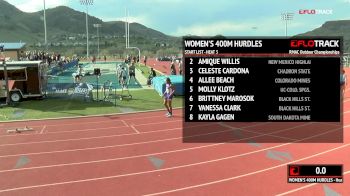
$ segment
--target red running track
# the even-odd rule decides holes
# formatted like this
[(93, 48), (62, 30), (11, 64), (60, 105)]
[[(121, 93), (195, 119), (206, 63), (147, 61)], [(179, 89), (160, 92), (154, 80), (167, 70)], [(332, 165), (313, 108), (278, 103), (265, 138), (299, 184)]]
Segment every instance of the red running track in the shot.
[[(286, 176), (287, 172), (286, 165), (293, 163), (337, 163), (344, 164), (345, 180), (344, 184), (327, 184), (327, 186), (342, 195), (350, 195), (349, 183), (350, 163), (350, 99), (344, 98), (344, 143), (328, 143), (324, 144), (314, 143), (289, 143), (295, 141), (302, 141), (306, 142), (317, 137), (330, 137), (339, 132), (339, 128), (333, 124), (294, 124), (283, 127), (272, 127), (267, 123), (244, 123), (238, 124), (243, 136), (243, 142), (239, 143), (182, 143), (182, 110), (175, 110), (173, 118), (164, 118), (164, 111), (71, 119), (50, 120), (4, 123), (0, 124), (0, 195), (24, 195), (28, 196), (47, 195), (92, 195), (253, 195), (323, 195), (323, 184), (288, 184)], [(187, 137), (227, 137), (231, 130), (218, 124), (208, 125), (207, 123), (193, 126), (193, 132)], [(304, 131), (306, 126), (317, 126), (318, 133), (314, 133), (306, 138), (291, 138), (290, 132)], [(267, 158), (266, 153), (270, 150), (288, 152), (292, 155), (292, 159), (274, 160)], [(285, 139), (287, 143), (265, 143), (253, 145), (246, 143), (258, 137)], [(35, 128), (34, 132), (23, 134), (6, 134), (7, 129), (26, 125)], [(152, 158), (163, 160), (163, 164), (157, 167), (150, 162)], [(25, 164), (18, 166), (18, 160), (27, 160)], [(346, 97), (350, 95), (347, 89)]]

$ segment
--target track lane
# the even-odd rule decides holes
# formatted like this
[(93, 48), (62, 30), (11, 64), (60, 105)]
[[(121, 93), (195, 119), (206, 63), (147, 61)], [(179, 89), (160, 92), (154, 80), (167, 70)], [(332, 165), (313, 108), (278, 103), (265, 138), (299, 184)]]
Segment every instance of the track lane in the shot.
[[(168, 169), (165, 171), (161, 169), (155, 172), (162, 172), (161, 176), (172, 176), (171, 179), (162, 179), (167, 181), (171, 181), (173, 185), (177, 183), (179, 179), (177, 178), (182, 175), (195, 176), (194, 174), (197, 173), (193, 170), (198, 170), (199, 167), (204, 167), (199, 169), (199, 170), (206, 171), (216, 171), (220, 170), (222, 172), (214, 173), (216, 174), (210, 178), (219, 178), (224, 176), (228, 174), (226, 170), (223, 168), (227, 168), (228, 165), (232, 165), (232, 163), (246, 163), (246, 161), (242, 161), (234, 159), (230, 159), (222, 162), (218, 162), (214, 164), (196, 165), (195, 169), (186, 167), (186, 168), (181, 167), (180, 166), (181, 170), (173, 170), (175, 169), (170, 170)], [(146, 175), (142, 175), (142, 179), (133, 179), (138, 181), (139, 182), (148, 183), (146, 184), (153, 182), (148, 178), (152, 177), (152, 175), (148, 175), (149, 173), (144, 174)], [(190, 179), (190, 181), (184, 180), (181, 182), (188, 184), (192, 184), (198, 182), (198, 180), (203, 180), (207, 181), (209, 176), (206, 176), (204, 179), (197, 176), (199, 178), (194, 179)], [(125, 179), (125, 174), (123, 178), (124, 179), (115, 179), (118, 180), (117, 184), (122, 184), (126, 181), (130, 183), (130, 181)], [(253, 158), (250, 156), (246, 156), (242, 157), (237, 158), (239, 159), (251, 159)], [(88, 172), (84, 172), (80, 171), (79, 173), (80, 173), (84, 174)], [(257, 153), (254, 156), (261, 154), (265, 154), (263, 153)], [(68, 172), (68, 174), (62, 176), (67, 176), (72, 172)], [(152, 187), (153, 189), (157, 188), (161, 188), (159, 187)], [(310, 154), (314, 153), (312, 152), (306, 152)], [(128, 177), (126, 178), (133, 178), (133, 176)], [(254, 169), (253, 165), (250, 169)], [(264, 166), (260, 167), (266, 168), (265, 164)], [(71, 177), (76, 177), (76, 174)], [(330, 146), (328, 146), (323, 147), (326, 148)], [(98, 167), (101, 168), (106, 168), (104, 167)], [(239, 171), (242, 172), (247, 172), (245, 171)], [(280, 146), (285, 146), (284, 144)], [(164, 175), (163, 171), (166, 173)], [(292, 149), (293, 145), (291, 145)], [(256, 157), (254, 158), (253, 159), (256, 159)], [(134, 167), (136, 167), (135, 164)], [(178, 183), (177, 186), (179, 186)], [(189, 157), (191, 156), (186, 156)], [(128, 164), (131, 165), (133, 164)]]
[[(143, 154), (151, 154), (163, 152), (181, 151), (184, 146), (186, 150), (197, 149), (198, 145), (202, 148), (208, 148), (219, 145), (226, 145), (223, 143), (211, 144), (207, 145), (201, 144), (182, 144), (182, 137), (180, 132), (174, 132), (175, 134), (179, 134), (179, 136), (174, 138), (168, 138), (160, 140), (153, 140), (154, 138), (147, 140), (149, 138), (140, 137), (141, 143), (140, 141), (133, 143), (129, 141), (125, 141), (126, 138), (120, 138), (122, 144), (117, 144), (109, 146), (103, 145), (96, 147), (79, 148), (56, 151), (37, 152), (17, 154), (4, 155), (0, 157), (2, 163), (0, 168), (3, 170), (11, 169), (13, 163), (17, 160), (20, 155), (25, 155), (37, 161), (27, 165), (29, 167), (36, 167), (42, 165), (53, 165), (87, 161), (95, 161), (91, 159), (94, 158), (95, 160), (112, 159), (127, 157), (139, 156)], [(232, 130), (227, 130), (227, 127), (222, 127), (216, 124), (210, 126), (216, 127), (216, 132), (207, 129), (203, 134), (199, 126), (198, 133), (194, 132), (192, 136), (188, 137), (205, 137), (210, 138), (216, 135), (226, 139), (226, 141), (231, 140), (238, 142), (248, 142), (252, 139), (259, 140), (258, 138), (263, 139), (267, 137), (258, 137), (255, 133), (245, 132), (244, 137), (248, 137), (248, 139), (243, 139), (232, 134)], [(280, 133), (284, 131), (289, 131), (304, 130), (306, 126), (315, 126), (312, 124), (307, 125), (301, 125), (293, 127), (290, 127), (275, 131), (276, 133)], [(319, 130), (326, 130), (334, 127), (329, 125), (327, 129), (326, 127), (319, 128)], [(261, 130), (268, 125), (265, 124), (260, 124)], [(256, 127), (257, 124), (247, 126), (247, 128)], [(93, 158), (90, 154), (96, 154)], [(264, 133), (263, 135), (271, 134), (269, 133)], [(131, 138), (135, 139), (134, 134)], [(20, 146), (16, 146), (16, 148), (20, 148)], [(88, 159), (84, 158), (88, 156)]]
[[(169, 170), (165, 171), (162, 169), (151, 172), (153, 173), (140, 174), (117, 177), (118, 176), (112, 176), (68, 182), (64, 181), (60, 183), (37, 185), (31, 187), (27, 187), (5, 191), (9, 193), (15, 190), (17, 195), (19, 193), (27, 195), (36, 195), (40, 193), (51, 194), (57, 192), (61, 193), (67, 191), (72, 195), (78, 193), (85, 195), (92, 195), (100, 193), (95, 191), (106, 190), (102, 187), (113, 185), (113, 192), (104, 192), (104, 195), (112, 195), (118, 192), (127, 193), (131, 195), (138, 195), (147, 193), (171, 188), (172, 187), (179, 187), (186, 186), (197, 183), (200, 179), (205, 182), (211, 179), (219, 179), (221, 182), (227, 175), (232, 177), (232, 173), (234, 173), (236, 177), (247, 175), (247, 171), (226, 170), (236, 162), (235, 166), (249, 170), (254, 174), (258, 171), (256, 167), (262, 168), (262, 171), (271, 170), (265, 168), (271, 168), (264, 165), (258, 165), (252, 162), (252, 168), (247, 167), (244, 161), (242, 163), (238, 158), (236, 161), (230, 162), (225, 162), (226, 167), (218, 163), (208, 166), (203, 170), (203, 168), (198, 168), (198, 164), (195, 168), (181, 168), (181, 170)], [(296, 159), (310, 159), (332, 151), (341, 149), (349, 146), (350, 144), (342, 146), (338, 145), (338, 149), (333, 149), (329, 150), (330, 145), (325, 147), (329, 149), (325, 151), (318, 149), (317, 155), (316, 152), (306, 152), (301, 155), (296, 156)], [(209, 174), (198, 176), (198, 171), (216, 171)], [(272, 165), (272, 169), (281, 167), (286, 164), (278, 164), (274, 163)], [(138, 184), (143, 184), (131, 192), (129, 189)], [(250, 156), (250, 159), (247, 157), (242, 157), (250, 160), (255, 160), (260, 157), (253, 156), (255, 157)], [(294, 148), (296, 150), (300, 150), (291, 145), (290, 148)], [(66, 175), (56, 174), (62, 177), (66, 177)], [(262, 155), (265, 153), (259, 153), (255, 155)], [(212, 166), (214, 170), (210, 170)], [(237, 163), (241, 163), (238, 166)]]
[[(112, 179), (111, 184), (111, 186), (109, 186), (103, 187), (102, 185), (97, 187), (101, 187), (106, 193), (112, 193), (114, 191), (115, 194), (115, 190), (113, 185), (114, 181)], [(132, 188), (131, 188), (128, 193), (133, 194), (137, 193), (137, 190), (135, 190)], [(348, 122), (349, 122), (349, 117), (346, 117), (345, 115), (344, 120)], [(144, 186), (142, 182), (141, 182), (137, 185), (136, 185), (137, 187), (142, 186)], [(161, 181), (159, 182), (162, 184), (166, 183), (167, 182)], [(109, 181), (109, 179), (105, 179), (103, 180), (105, 184), (105, 181)], [(71, 189), (72, 186), (68, 186), (68, 189)], [(102, 182), (96, 182), (96, 184), (100, 184)], [(254, 175), (250, 176), (253, 178), (256, 176)], [(240, 147), (238, 146), (242, 144), (239, 144), (235, 147)], [(238, 184), (238, 186), (242, 186), (242, 184)], [(44, 190), (40, 190), (45, 192), (47, 192)], [(58, 193), (56, 192), (50, 192), (53, 193)], [(349, 142), (347, 141), (346, 141), (347, 143)], [(324, 157), (320, 158), (323, 159), (323, 158)], [(154, 177), (157, 178), (157, 176)], [(95, 185), (95, 183), (92, 184)], [(265, 145), (264, 143), (263, 146)], [(244, 167), (246, 166), (241, 166)], [(215, 153), (214, 151), (213, 153)], [(180, 159), (179, 161), (181, 161)], [(78, 173), (77, 175), (79, 175)], [(14, 193), (13, 191), (12, 193)]]

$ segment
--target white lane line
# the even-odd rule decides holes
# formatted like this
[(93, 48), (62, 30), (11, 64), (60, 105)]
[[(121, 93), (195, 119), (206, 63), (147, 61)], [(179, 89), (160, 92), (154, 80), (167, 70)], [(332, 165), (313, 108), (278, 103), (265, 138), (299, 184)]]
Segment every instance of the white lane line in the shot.
[[(113, 148), (117, 147), (130, 146), (136, 145), (153, 143), (162, 142), (180, 139), (187, 138), (198, 137), (215, 134), (220, 133), (230, 132), (232, 130), (223, 130), (225, 131), (213, 132), (212, 132), (204, 134), (199, 134), (185, 137), (181, 136), (181, 137), (170, 138), (158, 140), (154, 140), (142, 142), (134, 143), (123, 144), (107, 146), (94, 147), (88, 148), (83, 148), (66, 150), (54, 151), (46, 151), (31, 153), (25, 153), (6, 155), (1, 155), (0, 158), (13, 157), (13, 156), (26, 155), (34, 155), (47, 154), (60, 153), (69, 152), (82, 151), (100, 149)], [(240, 139), (236, 141), (239, 141), (254, 138), (261, 137), (259, 136), (252, 136), (254, 137)], [(245, 128), (257, 126), (259, 125), (257, 124), (253, 125), (247, 126)], [(237, 140), (233, 140), (231, 141), (227, 141), (230, 142), (234, 142)], [(179, 129), (183, 129), (181, 128), (176, 128)], [(260, 135), (263, 136), (264, 136), (264, 134)], [(220, 143), (223, 144), (225, 143)]]
[(314, 124), (321, 124), (322, 126), (322, 124), (336, 126), (340, 126), (341, 124), (341, 122), (332, 122), (334, 123), (330, 122), (318, 122)]
[(140, 132), (135, 128), (133, 124), (131, 124), (130, 127), (138, 134), (140, 134)]
[[(124, 123), (122, 126), (110, 127), (96, 128), (82, 129), (78, 129), (66, 131), (57, 131), (47, 132), (47, 134), (55, 134), (77, 132), (82, 132), (94, 130), (99, 130), (113, 128), (129, 127), (130, 126), (125, 126)], [(158, 122), (156, 123), (151, 123), (139, 124), (142, 125), (159, 124), (166, 124), (170, 122)], [(175, 122), (177, 121), (172, 121)], [(137, 126), (139, 126), (138, 124)]]
[[(318, 183), (315, 183), (311, 184), (304, 186), (294, 189), (291, 190), (283, 193), (278, 194), (275, 196), (283, 196), (289, 194), (305, 189), (313, 186), (318, 185)], [(342, 174), (345, 175), (346, 175), (350, 173), (350, 170), (349, 170), (344, 173)]]
[[(128, 125), (123, 123), (123, 126), (119, 126), (107, 127), (98, 128), (80, 129), (76, 129), (65, 131), (51, 131), (53, 132), (46, 131), (46, 134), (55, 134), (66, 133), (83, 132), (89, 131), (102, 130), (115, 128), (128, 127), (130, 127), (125, 125)], [(148, 125), (159, 124), (166, 124), (172, 122), (178, 122), (183, 120), (177, 120), (175, 121), (165, 121), (154, 123), (146, 123), (135, 125), (136, 126)], [(13, 137), (18, 135), (0, 135), (0, 139), (2, 137)], [(35, 134), (27, 134), (23, 136), (33, 135)], [(39, 126), (30, 126), (33, 127), (42, 127), (38, 125)], [(47, 124), (46, 126), (48, 126)]]
[(183, 122), (183, 119), (179, 120), (167, 121), (163, 122), (165, 121), (159, 122), (146, 123), (140, 124), (134, 124), (134, 126), (138, 126), (151, 125), (164, 124), (176, 122)]
[[(88, 137), (82, 138), (68, 139), (56, 140), (46, 141), (30, 142), (18, 143), (4, 144), (0, 144), (0, 147), (4, 146), (23, 145), (33, 144), (48, 143), (62, 142), (71, 141), (75, 141), (86, 140), (104, 138), (116, 137), (125, 136), (136, 135), (136, 133), (129, 133), (125, 134), (119, 134), (103, 136)], [(179, 127), (177, 128), (163, 129), (155, 131), (152, 131), (142, 132), (139, 134), (144, 134), (160, 132), (171, 131), (175, 130), (182, 129), (182, 127)], [(203, 124), (190, 126), (188, 126), (188, 128), (192, 128), (206, 126), (210, 125), (212, 123), (207, 123)], [(266, 124), (267, 123), (260, 123), (253, 125), (245, 126), (242, 128), (246, 128), (258, 126)]]
[[(218, 123), (220, 126), (232, 129), (233, 131), (233, 129), (240, 130), (245, 132), (257, 134), (261, 134), (260, 132), (252, 131), (248, 130), (245, 128), (234, 127), (226, 124), (224, 123)], [(265, 135), (272, 137), (288, 140), (290, 140), (292, 142), (298, 140), (296, 139), (280, 136), (275, 135), (273, 134), (280, 133), (278, 132), (282, 130), (280, 130), (276, 132), (270, 133), (266, 133)], [(299, 127), (297, 128), (310, 125), (313, 123), (306, 123), (304, 124), (303, 124), (296, 126), (288, 128), (283, 130), (283, 132), (289, 129), (293, 129)]]
[(40, 132), (40, 134), (43, 134), (46, 127), (46, 125), (44, 125)]
[(120, 121), (127, 127), (129, 127), (129, 125), (123, 120)]
[(1, 170), (0, 173), (3, 173), (17, 171), (29, 170), (40, 169), (48, 168), (59, 167), (67, 166), (80, 165), (88, 164), (97, 163), (109, 162), (114, 161), (131, 159), (145, 157), (153, 156), (158, 155), (169, 154), (173, 153), (178, 152), (188, 151), (198, 149), (205, 148), (209, 146), (216, 146), (220, 144), (213, 144), (211, 145), (206, 145), (195, 147), (179, 149), (179, 150), (166, 151), (157, 153), (146, 154), (138, 155), (133, 156), (116, 158), (110, 159), (105, 159), (92, 161), (80, 162), (67, 163), (52, 165), (41, 166), (22, 168), (17, 169)]
[[(125, 134), (118, 134), (102, 136), (89, 137), (81, 138), (67, 139), (55, 140), (43, 141), (31, 142), (17, 143), (5, 144), (1, 144), (0, 147), (5, 146), (9, 146), (28, 145), (32, 144), (51, 143), (62, 142), (73, 141), (77, 141), (86, 140), (97, 139), (108, 138), (117, 137), (128, 136), (137, 135), (134, 133), (129, 133)], [(148, 134), (162, 132), (172, 131), (180, 129), (182, 129), (182, 127), (177, 127), (179, 128), (159, 129), (161, 130), (143, 132), (139, 134)], [(200, 125), (190, 126), (190, 128), (200, 127), (209, 125), (209, 123), (205, 123), (207, 124)]]
[[(134, 118), (119, 120), (121, 119), (116, 119), (104, 120), (88, 122), (69, 123), (63, 124), (56, 124), (48, 125), (49, 127), (60, 126), (75, 125), (88, 124), (105, 123), (111, 122), (120, 121), (124, 123), (125, 123), (126, 120), (132, 120), (145, 119), (152, 118), (163, 117), (159, 115), (160, 116), (156, 115), (158, 116), (150, 116)], [(169, 120), (168, 122), (170, 122)]]
[[(53, 134), (68, 133), (73, 132), (71, 133), (78, 132), (92, 131), (99, 130), (103, 130), (107, 129), (120, 128), (125, 126), (117, 126), (115, 127), (108, 127), (89, 129), (78, 129), (66, 131), (62, 131), (50, 132), (47, 131), (46, 134)], [(183, 120), (177, 120), (175, 121), (169, 121), (154, 123), (147, 123), (135, 125), (134, 126), (150, 125), (153, 124), (162, 124), (172, 122), (176, 122), (181, 121)], [(19, 135), (0, 135), (0, 138), (5, 137), (15, 137)], [(34, 134), (26, 134), (24, 135), (20, 135), (23, 136), (30, 136)], [(350, 113), (350, 110), (347, 111), (343, 113), (346, 113), (344, 114)], [(42, 127), (40, 126), (31, 126), (34, 127)], [(261, 124), (257, 124), (258, 127)], [(268, 122), (264, 124), (271, 123), (269, 122)]]
[[(35, 119), (15, 120), (11, 120), (11, 122), (5, 121), (0, 121), (1, 123), (5, 123), (24, 122), (29, 122), (27, 121), (36, 122), (40, 121), (59, 120), (76, 120), (92, 118), (99, 117), (104, 117), (108, 118), (118, 116), (137, 115), (139, 114), (144, 115), (142, 114), (152, 113), (164, 111), (163, 107), (162, 109), (160, 109), (141, 111), (130, 112), (120, 113), (103, 114), (97, 115), (79, 116), (63, 117), (49, 118)], [(147, 117), (140, 117), (127, 119), (123, 119), (125, 120), (142, 119), (147, 118), (162, 117), (160, 116), (152, 116), (148, 115)], [(172, 109), (177, 111), (183, 109), (182, 107), (177, 107)]]
[[(346, 144), (341, 146), (309, 156), (293, 161), (292, 161), (275, 166), (252, 172), (219, 180), (201, 184), (196, 185), (167, 191), (149, 194), (147, 196), (159, 195), (164, 194), (190, 189), (206, 186), (223, 182), (233, 180), (244, 177), (249, 176), (267, 171), (271, 170), (294, 163), (305, 160), (337, 150), (343, 148), (350, 146), (350, 144)], [(175, 167), (163, 169), (146, 171), (134, 173), (125, 174), (112, 176), (108, 176), (96, 178), (91, 178), (80, 180), (70, 181), (66, 181), (54, 183), (45, 184), (30, 186), (20, 187), (0, 190), (0, 193), (15, 191), (21, 190), (38, 188), (54, 186), (61, 185), (77, 183), (96, 181), (123, 177), (137, 175), (150, 173), (154, 173), (158, 172), (172, 169), (176, 169), (184, 167), (185, 166), (178, 166), (180, 167)], [(206, 162), (210, 162), (212, 161), (208, 161)]]
[[(158, 140), (154, 140), (142, 142), (132, 143), (123, 144), (106, 146), (95, 147), (87, 148), (71, 149), (67, 150), (47, 151), (38, 152), (30, 153), (23, 153), (7, 155), (1, 155), (0, 158), (12, 157), (16, 157), (22, 155), (26, 156), (31, 155), (51, 154), (58, 153), (70, 152), (81, 151), (93, 150), (100, 149), (112, 148), (119, 147), (130, 146), (137, 145), (154, 143), (163, 142), (174, 140), (181, 140), (185, 137), (173, 137), (175, 138), (170, 138)], [(186, 138), (199, 137), (207, 135), (217, 134), (220, 133), (229, 132), (229, 130), (223, 130), (225, 131), (212, 132), (204, 134), (200, 134), (186, 137)]]
[[(46, 131), (46, 134), (55, 134), (68, 133), (72, 133), (83, 132), (99, 130), (103, 130), (116, 128), (120, 128), (125, 127), (124, 124), (123, 126), (109, 127), (94, 128), (84, 129), (78, 129), (66, 131), (58, 131), (52, 132)], [(5, 137), (12, 137), (16, 135), (0, 135), (0, 138)], [(27, 134), (25, 135), (20, 135), (23, 136), (31, 136), (35, 134)], [(40, 126), (31, 126), (34, 127), (42, 127)]]
[[(35, 155), (48, 154), (61, 153), (70, 152), (83, 151), (100, 149), (113, 148), (118, 147), (129, 146), (145, 144), (155, 143), (168, 141), (186, 138), (199, 137), (207, 135), (210, 135), (220, 133), (229, 132), (232, 130), (226, 130), (222, 131), (203, 134), (201, 134), (185, 137), (179, 137), (156, 140), (141, 142), (125, 144), (114, 145), (108, 146), (104, 146), (88, 148), (71, 149), (67, 150), (51, 151), (46, 151), (30, 153), (25, 153), (6, 155), (1, 155), (0, 158), (4, 158), (17, 156), (22, 155)], [(261, 135), (244, 138), (237, 140), (227, 141), (230, 142), (235, 142), (244, 141), (250, 139), (258, 138), (264, 136), (268, 135), (266, 134), (261, 134)], [(294, 129), (292, 128), (294, 127), (290, 127), (289, 128), (276, 131), (276, 133), (279, 133), (284, 131)], [(251, 126), (247, 126), (244, 128), (258, 126), (256, 125), (252, 125)], [(297, 126), (293, 128), (297, 128), (303, 126), (301, 125)], [(218, 143), (221, 144), (225, 144), (223, 143)], [(303, 138), (306, 139), (308, 138)], [(296, 140), (299, 141), (301, 140)]]
[[(47, 130), (47, 134), (56, 134), (65, 133), (82, 132), (96, 130), (108, 129), (113, 128), (117, 128), (126, 127), (124, 126), (118, 126), (116, 127), (105, 127), (101, 128), (83, 129), (77, 129), (66, 131), (62, 131), (48, 132)], [(177, 120), (173, 121), (158, 122), (150, 123), (145, 123), (133, 125), (135, 126), (152, 125), (156, 125), (165, 124), (173, 122), (181, 122), (184, 120)], [(260, 126), (262, 124), (268, 124), (273, 122), (267, 122), (265, 123), (261, 123), (254, 125), (248, 127)], [(9, 135), (3, 135), (5, 136), (0, 136), (0, 138), (3, 137), (9, 137)], [(350, 110), (347, 111), (350, 113)], [(27, 134), (30, 135), (32, 134)], [(245, 128), (247, 128), (246, 126)]]
[(64, 123), (58, 124), (46, 125), (49, 127), (64, 126), (70, 126), (79, 125), (94, 124), (105, 123), (112, 122), (110, 123), (116, 122), (121, 120), (102, 120), (100, 121), (94, 121), (90, 122), (92, 121), (85, 122), (69, 123)]
[[(240, 178), (249, 176), (261, 173), (275, 169), (281, 167), (285, 166), (289, 164), (295, 163), (309, 159), (321, 155), (340, 149), (350, 146), (350, 142), (349, 144), (345, 144), (325, 151), (308, 156), (303, 158), (278, 165), (260, 170), (240, 175), (227, 178), (219, 180), (209, 182), (201, 184), (191, 186), (175, 189), (170, 190), (162, 192), (147, 194), (143, 196), (152, 196), (166, 194), (181, 191), (196, 188), (202, 187), (214, 184), (216, 184), (233, 180)], [(32, 187), (35, 188), (37, 187)]]
[[(125, 120), (131, 120), (142, 119), (153, 118), (162, 117), (160, 116), (146, 116), (148, 117), (136, 118), (132, 119), (116, 120), (104, 120), (92, 122), (86, 122), (72, 123), (58, 124), (46, 125), (47, 127), (51, 127), (68, 126), (76, 125), (87, 124), (93, 124), (102, 123), (115, 122), (120, 121), (125, 125), (127, 126), (127, 122), (126, 124)], [(143, 124), (134, 125), (137, 126), (146, 125), (157, 124), (157, 123), (141, 123)], [(174, 122), (183, 121), (181, 120), (177, 120), (173, 121), (169, 121), (159, 122), (159, 123), (163, 123)], [(41, 127), (41, 125), (34, 125), (30, 127)], [(57, 131), (55, 132), (51, 132), (49, 133), (54, 133), (59, 132)], [(86, 130), (93, 130), (91, 129), (85, 129)], [(76, 130), (80, 130), (80, 129), (76, 129)], [(81, 129), (81, 130), (85, 130), (83, 129)], [(72, 129), (71, 131), (73, 131)]]

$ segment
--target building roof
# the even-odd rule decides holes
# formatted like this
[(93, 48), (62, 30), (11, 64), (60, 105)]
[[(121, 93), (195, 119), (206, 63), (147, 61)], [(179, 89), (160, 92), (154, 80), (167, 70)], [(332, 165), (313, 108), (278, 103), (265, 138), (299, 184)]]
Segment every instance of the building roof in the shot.
[(5, 52), (7, 50), (15, 50), (22, 49), (25, 45), (27, 43), (20, 42), (22, 43), (0, 43), (0, 47), (2, 44), (4, 47)]

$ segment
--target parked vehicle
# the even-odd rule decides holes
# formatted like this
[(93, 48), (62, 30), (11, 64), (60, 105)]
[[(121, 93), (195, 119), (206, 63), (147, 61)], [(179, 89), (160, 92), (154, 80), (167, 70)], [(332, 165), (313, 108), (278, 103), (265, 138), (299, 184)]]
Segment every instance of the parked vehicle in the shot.
[[(18, 102), (25, 98), (34, 97), (43, 97), (45, 94), (45, 87), (47, 82), (47, 78), (46, 73), (47, 65), (41, 61), (15, 61), (11, 62), (6, 62), (8, 80), (8, 84), (10, 96), (10, 102)], [(0, 98), (7, 97), (5, 77), (4, 70), (4, 66), (0, 66)]]

